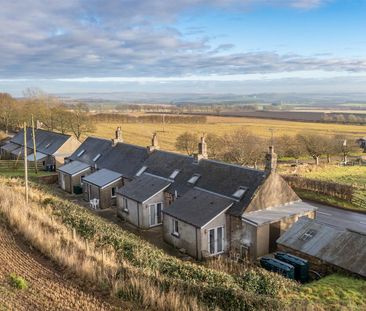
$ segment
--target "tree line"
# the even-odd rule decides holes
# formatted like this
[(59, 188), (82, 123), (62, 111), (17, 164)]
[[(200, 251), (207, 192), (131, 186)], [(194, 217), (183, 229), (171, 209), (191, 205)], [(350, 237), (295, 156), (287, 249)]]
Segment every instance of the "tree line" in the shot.
[(0, 128), (6, 132), (15, 131), (22, 127), (24, 122), (30, 125), (32, 117), (40, 123), (44, 129), (52, 131), (58, 131), (62, 133), (73, 133), (79, 141), (82, 135), (85, 135), (94, 131), (94, 126), (90, 118), (88, 105), (83, 103), (77, 103), (70, 105), (66, 105), (58, 98), (47, 94), (38, 89), (29, 89), (24, 92), (24, 98), (20, 99), (13, 98), (10, 94), (4, 93), (0, 93)]
[[(348, 162), (348, 155), (360, 149), (355, 139), (340, 135), (324, 135), (309, 133), (303, 133), (294, 136), (284, 135), (275, 138), (273, 143), (275, 151), (280, 159), (288, 158), (295, 159), (297, 163), (300, 158), (309, 157), (313, 159), (316, 165), (318, 165), (321, 157), (326, 157), (328, 163), (330, 163), (333, 156), (341, 156), (344, 162)], [(221, 136), (212, 133), (206, 134), (206, 139), (209, 157), (215, 159), (247, 166), (257, 167), (258, 164), (263, 162), (264, 156), (269, 144), (267, 139), (262, 138), (243, 128)], [(186, 132), (177, 137), (175, 145), (176, 149), (189, 155), (192, 155), (197, 152), (198, 142), (199, 137), (196, 133)]]
[(91, 116), (92, 119), (97, 122), (109, 122), (132, 123), (157, 123), (162, 124), (160, 123), (173, 124), (201, 124), (207, 122), (207, 116), (191, 116), (169, 115), (155, 114), (149, 115), (137, 116), (125, 114), (100, 113), (99, 113)]

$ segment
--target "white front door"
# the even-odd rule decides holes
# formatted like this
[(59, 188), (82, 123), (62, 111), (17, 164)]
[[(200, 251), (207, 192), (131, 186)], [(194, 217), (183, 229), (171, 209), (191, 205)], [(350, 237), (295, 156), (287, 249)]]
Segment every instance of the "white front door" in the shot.
[(163, 203), (157, 203), (153, 204), (150, 204), (149, 207), (149, 222), (150, 226), (154, 226), (158, 225), (162, 223), (162, 217)]
[(65, 178), (63, 173), (60, 173), (61, 183), (61, 187), (64, 191), (65, 189), (66, 186), (65, 185)]
[(224, 252), (224, 227), (218, 227), (209, 230), (208, 239), (208, 250), (211, 255), (215, 255)]

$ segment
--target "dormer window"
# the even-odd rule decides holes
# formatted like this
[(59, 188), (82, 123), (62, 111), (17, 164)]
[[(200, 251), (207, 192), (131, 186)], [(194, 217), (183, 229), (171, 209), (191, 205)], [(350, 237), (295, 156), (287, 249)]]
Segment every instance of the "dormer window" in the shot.
[(244, 195), (247, 190), (247, 188), (245, 187), (239, 187), (238, 190), (237, 190), (231, 195), (235, 198), (240, 200)]
[(136, 176), (140, 176), (143, 172), (144, 173), (147, 168), (147, 166), (143, 166), (136, 174)]
[(180, 170), (176, 169), (176, 171), (175, 169), (169, 177), (171, 179), (175, 179), (178, 174), (179, 174)]
[(202, 176), (198, 174), (194, 174), (188, 181), (188, 183), (194, 185), (198, 180), (198, 179)]
[(77, 155), (77, 157), (78, 157), (82, 156), (85, 152), (85, 149), (81, 150)]
[(93, 158), (93, 162), (96, 162), (101, 156), (101, 154), (98, 154)]

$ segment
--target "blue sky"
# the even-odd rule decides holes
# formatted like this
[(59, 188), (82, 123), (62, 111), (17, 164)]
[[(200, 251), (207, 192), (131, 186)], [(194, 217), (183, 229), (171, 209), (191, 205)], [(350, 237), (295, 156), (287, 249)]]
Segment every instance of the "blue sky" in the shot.
[(72, 0), (56, 1), (34, 0), (0, 0), (0, 91), (6, 91), (18, 96), (28, 87), (38, 87), (50, 93), (140, 91), (179, 93), (187, 91), (201, 93), (315, 92), (366, 92), (366, 0), (180, 0), (174, 1), (152, 0)]

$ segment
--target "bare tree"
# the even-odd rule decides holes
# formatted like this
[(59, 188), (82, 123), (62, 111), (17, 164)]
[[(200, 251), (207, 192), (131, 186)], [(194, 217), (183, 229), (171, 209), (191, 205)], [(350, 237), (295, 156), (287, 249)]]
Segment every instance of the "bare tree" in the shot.
[(258, 161), (264, 157), (264, 152), (266, 149), (264, 140), (254, 135), (249, 131), (245, 129), (239, 129), (232, 133), (233, 134), (228, 134), (223, 137), (223, 143), (222, 148), (224, 149), (223, 160), (241, 165), (258, 167), (257, 166)]
[(0, 118), (2, 125), (4, 128), (6, 134), (8, 134), (9, 128), (10, 128), (14, 113), (15, 112), (14, 107), (14, 103), (15, 101), (10, 94), (6, 93), (0, 93)]
[(71, 130), (77, 139), (80, 141), (82, 135), (87, 134), (94, 131), (95, 129), (94, 125), (93, 124), (90, 119), (89, 114), (88, 115), (89, 110), (87, 105), (82, 103), (78, 103), (78, 104), (72, 106), (72, 113), (69, 120), (69, 125)]
[(304, 134), (299, 134), (298, 136), (298, 140), (304, 145), (305, 149), (310, 156), (315, 160), (315, 164), (319, 166), (319, 158), (323, 155), (327, 154), (327, 140), (323, 137), (325, 136), (314, 134), (306, 133)]
[(306, 151), (304, 147), (304, 144), (299, 140), (298, 136), (283, 135), (277, 138), (276, 137), (275, 145), (276, 149), (275, 149), (279, 157), (284, 157), (293, 158), (296, 160), (296, 164), (298, 164), (298, 160), (301, 156), (306, 155)]
[(189, 155), (193, 155), (197, 150), (198, 142), (197, 144), (198, 139), (197, 135), (194, 134), (189, 132), (184, 132), (184, 133), (178, 136), (176, 140), (175, 146), (177, 150), (187, 153)]

